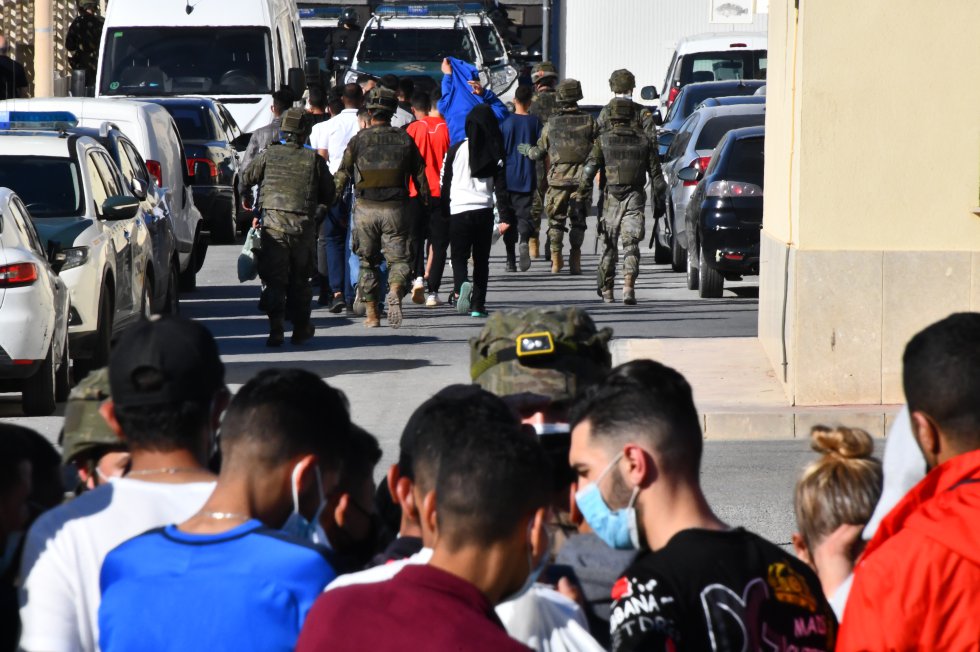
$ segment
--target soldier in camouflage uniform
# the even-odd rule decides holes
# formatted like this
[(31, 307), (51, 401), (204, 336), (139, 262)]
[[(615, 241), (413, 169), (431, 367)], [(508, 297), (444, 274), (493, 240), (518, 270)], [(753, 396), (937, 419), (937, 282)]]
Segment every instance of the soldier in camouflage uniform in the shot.
[(128, 447), (109, 426), (100, 413), (100, 407), (110, 396), (110, 391), (107, 368), (101, 368), (90, 373), (71, 391), (65, 408), (63, 428), (59, 439), (64, 465), (74, 465), (77, 470), (79, 482), (75, 489), (76, 495), (93, 488), (113, 477), (121, 477), (129, 463)]
[(581, 84), (573, 79), (566, 79), (557, 86), (557, 110), (544, 127), (537, 146), (531, 147), (523, 145), (517, 148), (534, 160), (541, 160), (548, 156), (550, 166), (547, 177), (548, 188), (545, 197), (545, 210), (548, 216), (552, 269), (552, 273), (557, 273), (564, 267), (563, 242), (566, 220), (570, 221), (569, 240), (571, 246), (569, 272), (574, 275), (581, 274), (581, 250), (586, 228), (585, 210), (572, 196), (578, 187), (583, 167), (598, 133), (596, 121), (587, 113), (580, 110), (576, 104), (582, 97)]
[(612, 103), (619, 99), (624, 99), (628, 100), (631, 112), (631, 122), (635, 128), (644, 132), (656, 143), (656, 125), (654, 121), (652, 112), (646, 107), (631, 100), (635, 85), (635, 77), (628, 69), (619, 69), (612, 73), (609, 80), (610, 89), (615, 95), (612, 101), (601, 110), (597, 120), (601, 132), (612, 128), (612, 121), (610, 115)]
[(600, 217), (604, 248), (598, 268), (597, 291), (605, 303), (612, 303), (618, 251), (618, 242), (621, 237), (624, 250), (624, 277), (623, 304), (636, 305), (634, 286), (639, 272), (639, 243), (644, 237), (645, 184), (649, 173), (655, 198), (665, 191), (656, 141), (650, 138), (636, 123), (630, 100), (617, 97), (606, 106), (608, 124), (597, 140), (587, 161), (577, 194), (580, 200), (591, 203), (593, 181), (597, 172), (604, 169), (606, 179), (603, 201), (603, 211)]
[(264, 285), (261, 302), (269, 316), (270, 332), (266, 345), (273, 347), (281, 346), (284, 338), (284, 317), (288, 316), (293, 325), (292, 343), (301, 344), (313, 337), (315, 330), (310, 320), (312, 291), (309, 281), (313, 270), (314, 241), (316, 236), (315, 215), (319, 205), (331, 205), (335, 196), (333, 180), (324, 160), (314, 151), (303, 147), (306, 136), (302, 109), (290, 109), (283, 114), (280, 129), (285, 142), (273, 144), (255, 158), (243, 174), (242, 183), (247, 187), (259, 184), (260, 208), (262, 212), (261, 235), (261, 248), (258, 259), (258, 271)]
[(397, 97), (394, 91), (377, 86), (368, 96), (365, 106), (371, 113), (371, 126), (359, 132), (349, 143), (335, 179), (338, 192), (352, 179), (356, 198), (351, 247), (360, 260), (359, 293), (366, 309), (365, 327), (376, 327), (381, 324), (378, 311), (380, 264), (384, 258), (388, 265), (389, 292), (386, 297), (388, 325), (398, 329), (402, 320), (402, 300), (410, 286), (409, 252), (410, 222), (406, 211), (409, 177), (413, 179), (423, 205), (428, 205), (430, 195), (425, 170), (425, 163), (413, 139), (403, 130), (392, 127), (390, 123), (397, 106)]
[[(556, 109), (556, 96), (555, 87), (558, 81), (558, 75), (552, 63), (545, 61), (535, 65), (532, 71), (531, 78), (535, 92), (529, 113), (539, 118), (541, 125), (545, 125)], [(546, 164), (544, 160), (536, 161), (536, 171), (537, 187), (533, 194), (531, 213), (532, 232), (534, 235), (528, 239), (530, 257), (535, 258), (539, 256), (539, 236), (544, 204), (544, 195), (547, 189)], [(544, 252), (540, 253), (546, 256)]]

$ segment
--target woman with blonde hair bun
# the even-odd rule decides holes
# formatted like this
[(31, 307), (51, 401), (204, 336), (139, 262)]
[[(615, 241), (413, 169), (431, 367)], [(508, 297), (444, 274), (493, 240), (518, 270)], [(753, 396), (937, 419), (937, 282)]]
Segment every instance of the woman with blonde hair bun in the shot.
[[(813, 568), (820, 580), (825, 594), (833, 605), (833, 595), (850, 575), (863, 547), (860, 535), (865, 525), (870, 519), (881, 494), (883, 474), (881, 462), (872, 456), (874, 445), (872, 438), (866, 431), (857, 428), (816, 426), (811, 430), (811, 447), (822, 457), (806, 467), (795, 488), (794, 506), (798, 532), (793, 535), (793, 546), (798, 557)], [(845, 547), (845, 554), (838, 554)]]

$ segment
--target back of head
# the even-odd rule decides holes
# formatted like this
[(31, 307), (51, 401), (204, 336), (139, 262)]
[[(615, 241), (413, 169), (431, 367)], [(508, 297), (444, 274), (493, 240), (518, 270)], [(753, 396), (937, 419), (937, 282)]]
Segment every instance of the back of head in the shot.
[(208, 428), (212, 406), (219, 392), (224, 391), (224, 367), (212, 334), (198, 322), (175, 316), (164, 316), (139, 322), (125, 331), (113, 348), (109, 363), (109, 382), (116, 418), (131, 448), (167, 451), (196, 448), (203, 429)]
[(633, 105), (631, 100), (624, 98), (615, 98), (609, 102), (609, 117), (612, 122), (617, 123), (629, 123), (633, 118)]
[(575, 104), (583, 98), (583, 94), (580, 82), (577, 80), (569, 78), (564, 80), (558, 84), (556, 91), (557, 95), (556, 99), (559, 104), (566, 106), (570, 106)]
[(980, 448), (980, 355), (980, 313), (957, 313), (929, 326), (914, 336), (907, 345), (903, 357), (903, 385), (910, 413), (922, 412), (929, 416), (960, 453)]
[(11, 452), (22, 460), (27, 459), (31, 465), (30, 485), (28, 500), (31, 521), (43, 512), (60, 505), (64, 497), (64, 489), (61, 471), (61, 458), (54, 446), (43, 436), (34, 430), (20, 425), (0, 423), (0, 440), (17, 440), (18, 444), (11, 444)]
[(629, 442), (645, 445), (659, 456), (663, 467), (661, 471), (676, 475), (682, 475), (697, 482), (703, 446), (701, 425), (690, 386), (684, 377), (674, 369), (650, 360), (638, 360), (621, 365), (613, 370), (601, 385), (595, 386), (583, 395), (573, 408), (570, 420), (572, 427), (587, 421), (591, 427), (591, 436), (596, 443), (605, 443), (610, 448), (617, 448)]
[(431, 111), (432, 103), (429, 93), (422, 91), (416, 91), (411, 97), (411, 102), (412, 108), (421, 113), (427, 114)]
[(360, 106), (364, 97), (364, 92), (360, 85), (356, 83), (348, 83), (343, 87), (342, 98), (346, 106), (348, 106), (352, 108)]
[(382, 87), (397, 93), (399, 86), (399, 78), (395, 75), (390, 73), (382, 76), (379, 81), (379, 85)]
[(345, 105), (341, 99), (334, 99), (329, 104), (329, 109), (331, 116), (335, 116), (340, 114), (346, 108)]
[(410, 100), (414, 94), (415, 90), (414, 82), (408, 77), (399, 78), (398, 87), (398, 91), (401, 96), (407, 100)]
[(356, 491), (360, 484), (371, 480), (373, 471), (382, 456), (382, 451), (376, 438), (365, 430), (355, 424), (351, 423), (349, 436), (341, 461), (337, 487), (337, 492), (350, 493)]
[(841, 427), (833, 429), (817, 425), (811, 432), (811, 447), (822, 456), (806, 468), (796, 486), (794, 504), (797, 525), (805, 543), (811, 551), (827, 536), (844, 524), (865, 525), (871, 517), (882, 491), (882, 464), (871, 456), (874, 448), (872, 437), (864, 430)]
[(538, 509), (548, 504), (551, 490), (550, 466), (543, 449), (535, 437), (526, 433), (514, 418), (510, 423), (472, 421), (466, 430), (466, 436), (446, 451), (438, 471), (436, 483), (436, 502), (439, 542), (452, 551), (468, 545), (484, 547), (512, 536), (525, 519)]
[(322, 88), (318, 86), (313, 86), (309, 88), (308, 102), (310, 107), (321, 110), (325, 110), (327, 102), (327, 97)]
[(384, 122), (389, 121), (397, 108), (397, 96), (395, 92), (383, 86), (379, 86), (371, 90), (368, 94), (366, 99), (365, 106), (371, 113), (372, 119)]
[(430, 98), (432, 107), (435, 107), (441, 99), (442, 95), (441, 86), (437, 84), (430, 92)]
[(533, 98), (533, 88), (527, 84), (518, 86), (518, 87), (515, 93), (515, 99), (520, 105), (526, 109), (531, 105)]
[(246, 383), (236, 394), (224, 416), (221, 429), (221, 444), (223, 467), (237, 472), (276, 467), (299, 456), (312, 454), (318, 456), (322, 467), (336, 469), (347, 454), (350, 426), (349, 410), (345, 396), (312, 373), (301, 369), (269, 369), (261, 372)]
[(613, 72), (610, 77), (609, 82), (610, 88), (613, 93), (629, 93), (633, 91), (635, 87), (635, 77), (628, 69), (620, 69)]
[(284, 88), (274, 93), (272, 97), (273, 101), (272, 106), (275, 114), (281, 116), (294, 104), (294, 97), (292, 91)]

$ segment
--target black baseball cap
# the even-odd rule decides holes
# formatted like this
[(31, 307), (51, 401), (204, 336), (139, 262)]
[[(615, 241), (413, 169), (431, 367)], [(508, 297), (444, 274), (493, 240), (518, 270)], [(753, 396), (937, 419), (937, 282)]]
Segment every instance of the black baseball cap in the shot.
[(204, 326), (192, 320), (174, 316), (155, 316), (147, 320), (141, 320), (123, 333), (112, 349), (109, 364), (109, 380), (112, 398), (115, 404), (123, 406), (140, 406), (193, 401), (210, 401), (216, 392), (224, 386), (224, 368), (214, 338)]

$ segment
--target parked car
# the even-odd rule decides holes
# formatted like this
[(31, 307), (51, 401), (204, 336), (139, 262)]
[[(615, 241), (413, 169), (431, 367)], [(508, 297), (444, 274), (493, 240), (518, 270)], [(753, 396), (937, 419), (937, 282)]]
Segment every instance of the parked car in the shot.
[(23, 203), (12, 190), (0, 187), (0, 392), (21, 392), (22, 409), (27, 416), (46, 416), (54, 413), (57, 401), (67, 400), (70, 384), (70, 368), (68, 327), (70, 303), (68, 287), (56, 272), (64, 261), (64, 254), (59, 251), (57, 260), (49, 262), (48, 250), (38, 235)]
[(765, 85), (765, 81), (743, 80), (707, 82), (689, 84), (683, 87), (668, 110), (658, 130), (658, 138), (659, 152), (662, 159), (666, 156), (666, 152), (676, 133), (694, 110), (704, 101), (711, 98), (750, 96), (759, 88)]
[(703, 172), (709, 164), (712, 151), (724, 135), (731, 129), (765, 124), (765, 106), (749, 104), (708, 108), (695, 111), (682, 126), (668, 149), (663, 171), (668, 190), (666, 201), (666, 215), (654, 224), (654, 236), (656, 244), (670, 249), (672, 270), (683, 272), (686, 258), (687, 236), (684, 215), (697, 182), (680, 178), (678, 174), (681, 170), (690, 167)]
[(249, 136), (243, 134), (228, 110), (219, 102), (205, 97), (156, 99), (151, 100), (168, 111), (175, 121), (185, 150), (187, 173), (192, 177), (194, 202), (204, 217), (213, 243), (226, 244), (234, 242), (236, 231), (245, 226), (246, 216), (237, 192), (241, 160), (239, 152), (247, 147)]
[(689, 246), (687, 250), (687, 282), (689, 289), (697, 289), (701, 298), (721, 297), (725, 280), (737, 280), (746, 275), (759, 274), (760, 241), (763, 213), (764, 152), (765, 127), (757, 126), (730, 130), (716, 148), (703, 178), (699, 170), (689, 167), (680, 171), (681, 178), (699, 181), (686, 213)]
[(506, 42), (481, 3), (470, 2), (460, 5), (465, 19), (473, 32), (484, 63), (489, 67), (490, 85), (495, 94), (505, 102), (512, 100), (517, 89), (519, 73), (516, 63), (512, 62)]
[(722, 106), (729, 106), (750, 104), (757, 105), (766, 105), (766, 98), (762, 96), (753, 95), (744, 96), (718, 97), (708, 98), (700, 103), (696, 108), (696, 110), (713, 107)]
[(690, 83), (731, 80), (765, 80), (767, 69), (767, 34), (763, 32), (723, 32), (693, 35), (678, 42), (667, 71), (660, 98), (661, 113), (665, 115), (683, 87)]
[(31, 120), (33, 116), (10, 112), (6, 128), (0, 130), (0, 187), (10, 188), (23, 200), (44, 246), (62, 249), (65, 257), (60, 275), (69, 289), (71, 301), (69, 328), (71, 354), (76, 373), (80, 377), (107, 364), (112, 336), (151, 311), (150, 288), (145, 274), (152, 256), (150, 236), (140, 216), (140, 203), (128, 189), (108, 152), (93, 139), (86, 136), (65, 133), (65, 129), (77, 126), (74, 116), (65, 113), (60, 121), (49, 115), (42, 124)]
[(106, 122), (110, 122), (119, 128), (132, 142), (145, 163), (151, 181), (157, 186), (173, 225), (180, 268), (180, 290), (189, 291), (196, 287), (196, 275), (203, 264), (207, 252), (208, 238), (201, 214), (194, 205), (190, 180), (186, 170), (185, 155), (176, 125), (166, 110), (154, 104), (117, 99), (69, 98), (45, 98), (0, 102), (0, 110), (35, 112), (66, 112), (74, 115), (80, 127), (99, 129)]
[(133, 143), (112, 123), (104, 123), (99, 129), (78, 127), (67, 131), (93, 138), (108, 151), (131, 192), (141, 203), (139, 216), (150, 235), (152, 254), (146, 273), (150, 290), (152, 312), (170, 314), (178, 313), (179, 295), (179, 264), (176, 248), (176, 240), (168, 207), (158, 186), (153, 182), (144, 162)]

